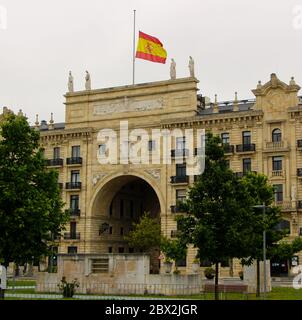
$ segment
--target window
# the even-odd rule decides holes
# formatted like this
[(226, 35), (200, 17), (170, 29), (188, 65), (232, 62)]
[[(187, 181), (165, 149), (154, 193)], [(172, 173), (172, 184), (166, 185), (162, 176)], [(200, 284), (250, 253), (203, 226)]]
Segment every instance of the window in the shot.
[(102, 156), (100, 155), (105, 155), (106, 153), (106, 144), (103, 144), (99, 145), (99, 155)]
[(243, 172), (246, 173), (251, 171), (251, 160), (250, 158), (246, 158), (244, 159), (243, 160)]
[(120, 235), (124, 235), (124, 228), (122, 226), (120, 229)]
[(69, 246), (68, 249), (68, 254), (77, 254), (77, 247), (75, 246)]
[(179, 202), (183, 202), (186, 198), (186, 193), (187, 193), (186, 189), (178, 189), (180, 190), (176, 190), (176, 201)]
[(71, 195), (70, 198), (70, 207), (72, 210), (76, 210), (79, 209), (79, 195)]
[(59, 159), (60, 157), (60, 147), (55, 147), (53, 150), (53, 159)]
[(275, 128), (272, 132), (272, 142), (280, 142), (282, 138), (281, 130), (278, 127), (276, 130)]
[(133, 218), (134, 216), (134, 204), (133, 200), (130, 200), (130, 217)]
[(77, 223), (75, 221), (71, 221), (70, 224), (70, 239), (76, 239), (76, 235)]
[(118, 250), (119, 253), (124, 253), (124, 247), (119, 247)]
[(120, 201), (120, 217), (123, 217), (124, 215), (124, 202), (122, 198)]
[(186, 164), (176, 164), (176, 176), (186, 176)]
[(242, 134), (242, 141), (243, 145), (247, 145), (251, 144), (251, 132), (249, 131), (244, 131)]
[(134, 248), (129, 248), (129, 253), (134, 253)]
[(71, 173), (71, 182), (74, 183), (80, 182), (80, 171), (78, 170), (72, 170)]
[(112, 247), (108, 247), (108, 253), (112, 253), (113, 252), (113, 248)]
[(176, 150), (184, 150), (185, 148), (185, 137), (177, 137), (176, 140)]
[(113, 227), (111, 225), (109, 228), (109, 234), (113, 234)]
[(72, 146), (72, 158), (75, 158), (80, 157), (80, 146)]
[(155, 150), (156, 146), (156, 141), (155, 140), (152, 140), (148, 141), (148, 150), (151, 151)]
[(275, 201), (278, 202), (282, 202), (283, 200), (283, 185), (281, 184), (276, 184), (278, 185), (274, 185), (275, 193)]
[(229, 133), (222, 133), (221, 135), (222, 143), (227, 145), (227, 143), (228, 145), (230, 141), (229, 134)]
[(272, 163), (273, 171), (283, 170), (282, 169), (282, 157), (280, 156), (276, 156), (278, 157), (273, 157), (272, 159)]

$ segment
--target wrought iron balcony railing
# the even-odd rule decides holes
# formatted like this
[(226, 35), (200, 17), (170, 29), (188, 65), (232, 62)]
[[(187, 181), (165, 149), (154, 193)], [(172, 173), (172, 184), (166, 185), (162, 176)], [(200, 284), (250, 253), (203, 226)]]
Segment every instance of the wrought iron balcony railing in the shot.
[(75, 209), (72, 208), (68, 209), (65, 211), (70, 213), (70, 216), (80, 216), (81, 211), (79, 211), (81, 210), (77, 208)]
[(223, 144), (224, 151), (226, 154), (230, 154), (234, 153), (234, 145), (227, 144)]
[(59, 166), (63, 166), (63, 159), (59, 158), (55, 159), (50, 159), (46, 160), (46, 165), (50, 167)]
[(80, 238), (80, 233), (76, 232), (77, 233), (72, 233), (68, 232), (70, 233), (64, 233), (64, 239), (67, 240), (79, 240)]
[(256, 150), (256, 145), (254, 144), (242, 144), (240, 145), (236, 145), (236, 152), (255, 152)]
[(188, 183), (189, 181), (189, 176), (171, 176), (171, 182), (172, 184), (179, 183)]
[(174, 149), (176, 150), (171, 150), (171, 156), (172, 158), (179, 157), (187, 157), (189, 154), (189, 150), (187, 149)]
[(67, 158), (67, 165), (82, 165), (82, 157), (70, 157), (72, 158)]
[(66, 185), (66, 189), (68, 190), (81, 189), (81, 182), (67, 182)]

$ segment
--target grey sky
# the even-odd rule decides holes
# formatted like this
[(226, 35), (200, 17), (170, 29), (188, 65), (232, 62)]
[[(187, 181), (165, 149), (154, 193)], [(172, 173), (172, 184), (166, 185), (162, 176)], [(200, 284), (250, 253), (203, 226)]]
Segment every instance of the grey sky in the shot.
[(177, 77), (188, 76), (188, 58), (191, 54), (195, 61), (196, 75), (200, 82), (199, 87), (203, 94), (212, 98), (216, 92), (219, 100), (233, 99), (235, 90), (241, 99), (254, 97), (249, 90), (256, 86), (258, 80), (267, 81), (271, 72), (276, 72), (281, 80), (288, 82), (291, 76), (295, 76), (297, 83), (302, 85), (302, 63), (301, 59), (302, 39), (302, 29), (293, 28), (293, 7), (302, 5), (302, 0), (153, 0), (110, 0), (51, 0), (0, 0), (0, 6), (7, 7), (7, 30), (0, 30), (0, 104), (17, 111), (21, 108), (33, 123), (37, 112), (41, 119), (49, 120), (52, 111), (56, 122), (64, 121), (64, 100), (63, 95), (67, 89), (68, 71), (72, 69), (75, 80), (75, 91), (84, 89), (84, 74), (86, 69), (90, 71), (93, 88), (99, 88), (130, 84), (132, 80), (132, 61), (133, 9), (137, 9), (137, 29), (159, 38), (168, 52), (167, 64), (157, 64), (142, 60), (137, 60), (136, 82), (147, 82), (168, 79), (170, 57), (174, 58), (177, 64)]

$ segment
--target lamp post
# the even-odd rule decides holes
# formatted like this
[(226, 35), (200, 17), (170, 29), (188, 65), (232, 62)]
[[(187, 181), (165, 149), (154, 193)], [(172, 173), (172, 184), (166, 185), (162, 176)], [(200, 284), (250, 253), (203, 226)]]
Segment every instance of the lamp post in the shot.
[[(264, 227), (263, 234), (263, 268), (264, 276), (263, 274), (264, 290), (264, 296), (263, 294), (264, 299), (266, 299), (267, 285), (266, 287), (267, 282), (266, 275), (267, 277), (266, 270), (266, 231)], [(253, 206), (253, 208), (262, 209), (263, 215), (263, 222), (265, 222), (265, 219), (266, 207), (264, 202), (262, 205), (257, 205)]]

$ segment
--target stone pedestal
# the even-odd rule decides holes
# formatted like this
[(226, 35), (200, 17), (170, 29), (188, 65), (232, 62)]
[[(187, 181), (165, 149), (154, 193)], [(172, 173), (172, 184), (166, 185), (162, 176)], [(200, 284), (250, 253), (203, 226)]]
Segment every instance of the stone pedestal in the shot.
[[(257, 285), (257, 263), (255, 260), (252, 265), (248, 266), (244, 266), (243, 271), (244, 272), (243, 277), (244, 281), (248, 286), (248, 292), (251, 293), (256, 293)], [(271, 285), (270, 264), (270, 260), (266, 260), (266, 291), (269, 292), (271, 291)], [(260, 261), (260, 292), (264, 292), (264, 265), (263, 261)]]

